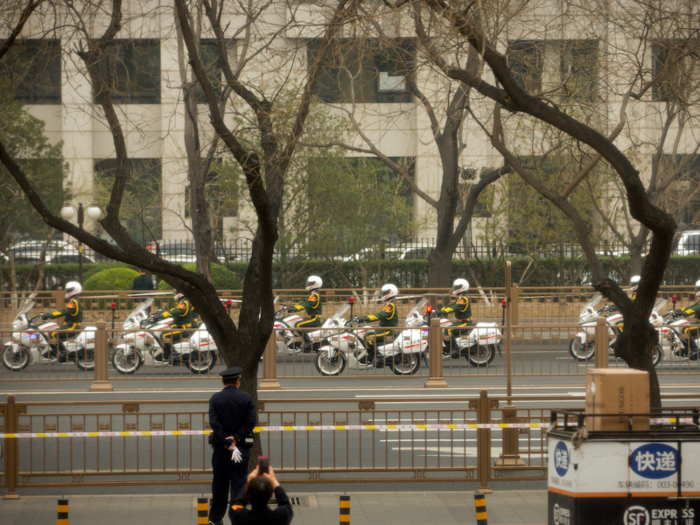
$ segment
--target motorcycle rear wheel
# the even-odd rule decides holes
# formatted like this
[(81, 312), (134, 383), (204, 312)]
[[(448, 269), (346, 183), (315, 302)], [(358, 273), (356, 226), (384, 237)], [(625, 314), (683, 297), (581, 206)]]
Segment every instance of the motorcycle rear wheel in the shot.
[(191, 372), (198, 374), (206, 374), (215, 366), (217, 359), (216, 353), (209, 351), (195, 351), (190, 353), (187, 361), (187, 365)]
[(22, 346), (18, 354), (14, 354), (12, 348), (12, 344), (8, 344), (3, 347), (2, 357), (2, 361), (5, 368), (12, 371), (19, 371), (25, 369), (31, 361), (29, 351)]
[(341, 374), (344, 370), (347, 364), (347, 361), (344, 355), (340, 352), (336, 352), (336, 354), (333, 358), (329, 358), (328, 352), (319, 352), (314, 362), (315, 367), (320, 374), (324, 376), (336, 376)]
[(417, 353), (411, 353), (409, 354), (401, 353), (394, 356), (392, 367), (394, 374), (399, 375), (413, 375), (417, 373), (421, 366), (421, 354)]
[(112, 363), (117, 372), (124, 375), (129, 375), (134, 373), (142, 366), (143, 362), (140, 354), (133, 350), (129, 356), (125, 356), (125, 349), (119, 348), (113, 353)]
[(471, 366), (476, 367), (483, 367), (488, 366), (488, 364), (492, 362), (495, 356), (495, 345), (479, 345), (477, 351), (473, 353), (470, 351), (468, 356), (468, 360)]
[(85, 371), (93, 370), (95, 366), (95, 361), (94, 350), (82, 349), (76, 353), (76, 366), (81, 370), (87, 370)]
[(587, 361), (593, 358), (595, 354), (595, 345), (593, 341), (588, 341), (583, 344), (580, 343), (580, 339), (577, 337), (575, 337), (569, 341), (569, 352), (572, 357), (578, 361)]
[(656, 367), (661, 362), (663, 357), (663, 353), (660, 349), (658, 345), (656, 345), (653, 350), (653, 366)]

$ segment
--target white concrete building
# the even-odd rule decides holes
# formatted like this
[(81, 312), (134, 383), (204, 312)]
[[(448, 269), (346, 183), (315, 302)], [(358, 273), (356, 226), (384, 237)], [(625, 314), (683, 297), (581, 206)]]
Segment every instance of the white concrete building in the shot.
[[(134, 174), (143, 174), (142, 182), (130, 189), (132, 205), (143, 208), (140, 221), (130, 225), (145, 238), (181, 239), (190, 237), (186, 207), (187, 176), (184, 143), (185, 118), (182, 97), (181, 63), (173, 4), (166, 0), (129, 0), (124, 3), (124, 20), (115, 45), (109, 49), (114, 61), (104, 71), (109, 72)], [(640, 71), (648, 82), (671, 57), (660, 37), (666, 26), (654, 27), (646, 41), (641, 41), (635, 23), (614, 22), (614, 18), (593, 18), (593, 7), (576, 10), (559, 2), (529, 2), (501, 28), (497, 40), (504, 51), (508, 49), (513, 70), (525, 86), (534, 92), (560, 89), (573, 79), (581, 105), (579, 119), (598, 121), (598, 128), (607, 135), (619, 121), (619, 109), (631, 78)], [(52, 11), (47, 7), (31, 18), (23, 31), (17, 49), (35, 52), (17, 53), (11, 58), (20, 62), (30, 56), (35, 66), (13, 69), (13, 74), (20, 72), (17, 96), (26, 100), (28, 112), (46, 122), (46, 132), (52, 142), (62, 141), (76, 202), (95, 203), (99, 182), (106, 180), (115, 148), (76, 50), (84, 38), (75, 28), (77, 16), (61, 7), (57, 12), (66, 24), (57, 24)], [(440, 158), (425, 110), (407, 90), (402, 67), (431, 98), (439, 116), (447, 102), (443, 90), (456, 87), (436, 75), (436, 69), (425, 66), (426, 56), (415, 48), (415, 32), (407, 13), (378, 15), (374, 20), (383, 31), (382, 39), (394, 38), (399, 50), (416, 56), (404, 64), (391, 63), (398, 58), (382, 55), (382, 40), (376, 40), (378, 54), (367, 53), (375, 67), (356, 77), (365, 83), (355, 90), (356, 104), (349, 104), (347, 88), (327, 74), (317, 92), (338, 114), (353, 113), (366, 139), (355, 135), (353, 145), (366, 149), (368, 140), (388, 157), (413, 160), (414, 179), (420, 188), (435, 199), (440, 191)], [(244, 37), (249, 37), (250, 47), (258, 52), (243, 77), (267, 92), (286, 78), (300, 83), (307, 73), (307, 59), (324, 27), (317, 22), (328, 17), (329, 8), (313, 4), (277, 2), (266, 7), (249, 34), (236, 34), (239, 47), (231, 45), (230, 57), (234, 63)], [(626, 124), (616, 143), (628, 152), (647, 180), (651, 177), (653, 163), (672, 95), (659, 83), (628, 104)], [(687, 226), (694, 224), (699, 205), (694, 193), (700, 168), (695, 103), (691, 90), (689, 110), (670, 124), (661, 151), (682, 156), (690, 167), (677, 187), (688, 199), (679, 209)], [(463, 134), (466, 145), (459, 158), (465, 173), (478, 173), (482, 168), (500, 166), (503, 162), (473, 118), (466, 118)], [(250, 236), (244, 221), (252, 213), (243, 202), (219, 220), (221, 232), (229, 241)], [(412, 196), (416, 214), (428, 218), (418, 237), (434, 237), (435, 213), (422, 199)], [(245, 14), (227, 3), (222, 22), (229, 37), (245, 26)], [(82, 13), (93, 37), (101, 35), (111, 3), (94, 16), (87, 7)], [(372, 35), (369, 22), (350, 25), (342, 32), (346, 42)], [(526, 119), (509, 118), (515, 151), (525, 153), (529, 139), (515, 135)], [(473, 97), (473, 110), (489, 125), (492, 104)], [(609, 184), (602, 205), (611, 211), (620, 205), (619, 192)], [(199, 121), (205, 133), (212, 134), (205, 105), (201, 105)], [(487, 218), (473, 219), (472, 236), (485, 232)], [(246, 126), (229, 113), (229, 125), (240, 130)], [(610, 215), (624, 231), (623, 213)], [(625, 5), (606, 2), (613, 12)], [(202, 37), (212, 38), (205, 22)], [(10, 24), (5, 24), (0, 38), (5, 38)], [(530, 155), (542, 154), (532, 147)], [(277, 37), (269, 44), (271, 33)]]

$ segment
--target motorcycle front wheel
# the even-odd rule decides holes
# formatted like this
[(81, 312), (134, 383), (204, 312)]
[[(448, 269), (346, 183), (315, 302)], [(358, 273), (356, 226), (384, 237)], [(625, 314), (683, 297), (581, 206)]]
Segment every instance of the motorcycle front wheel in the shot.
[(76, 353), (76, 366), (81, 370), (93, 370), (95, 366), (94, 350), (82, 349)]
[(216, 354), (214, 352), (206, 351), (194, 351), (189, 355), (189, 359), (187, 361), (187, 365), (191, 372), (198, 374), (204, 374), (210, 371), (215, 366), (217, 358)]
[(30, 356), (29, 352), (25, 347), (21, 347), (19, 352), (16, 355), (13, 351), (11, 343), (4, 346), (2, 354), (2, 362), (6, 369), (14, 371), (19, 371), (24, 369), (30, 364)]
[(137, 352), (132, 350), (131, 354), (127, 356), (124, 348), (119, 348), (113, 353), (112, 363), (117, 372), (125, 375), (129, 375), (134, 373), (142, 366), (143, 362), (141, 355)]
[(654, 347), (653, 352), (653, 366), (656, 367), (662, 360), (663, 354), (658, 345)]
[(492, 362), (495, 356), (495, 349), (494, 345), (479, 345), (477, 350), (469, 353), (468, 360), (471, 366), (476, 367), (483, 367), (488, 366), (488, 364)]
[(421, 354), (415, 353), (406, 354), (402, 353), (394, 356), (392, 367), (394, 374), (399, 375), (413, 375), (417, 373), (421, 366)]
[(338, 351), (334, 357), (330, 358), (328, 352), (319, 352), (319, 353), (314, 361), (315, 367), (320, 374), (324, 376), (336, 376), (342, 373), (346, 367), (347, 361), (345, 355)]
[(593, 341), (588, 341), (583, 344), (580, 343), (580, 339), (577, 337), (575, 337), (569, 341), (569, 352), (573, 358), (579, 361), (587, 361), (593, 358), (595, 354), (595, 345)]

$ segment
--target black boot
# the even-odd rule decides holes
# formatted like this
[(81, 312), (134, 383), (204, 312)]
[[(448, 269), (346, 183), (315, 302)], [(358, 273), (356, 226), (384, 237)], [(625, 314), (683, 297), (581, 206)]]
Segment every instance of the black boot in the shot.
[(170, 343), (166, 343), (164, 344), (163, 353), (163, 363), (168, 363), (171, 361), (172, 349), (172, 344)]
[(58, 360), (59, 363), (66, 363), (67, 361), (67, 352), (64, 345), (62, 341), (59, 341), (58, 346), (59, 347)]
[(694, 361), (698, 359), (698, 349), (696, 343), (694, 335), (690, 335), (689, 340), (689, 346), (690, 350), (688, 356), (689, 360), (690, 360)]
[(451, 340), (451, 346), (452, 358), (455, 359), (459, 359), (461, 356), (460, 352), (460, 348), (456, 337), (452, 335)]

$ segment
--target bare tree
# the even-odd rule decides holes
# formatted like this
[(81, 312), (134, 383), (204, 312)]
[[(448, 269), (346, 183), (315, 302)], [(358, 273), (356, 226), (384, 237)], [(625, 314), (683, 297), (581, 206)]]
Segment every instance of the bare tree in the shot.
[[(321, 52), (311, 68), (311, 73), (300, 88), (290, 131), (277, 129), (273, 115), (276, 99), (265, 97), (263, 84), (245, 85), (240, 78), (240, 72), (230, 65), (227, 55), (227, 26), (221, 26), (223, 7), (218, 1), (202, 0), (210, 30), (216, 39), (225, 80), (237, 104), (246, 105), (254, 115), (262, 147), (262, 156), (237, 139), (235, 131), (228, 126), (220, 109), (220, 102), (199, 56), (187, 4), (184, 0), (175, 0), (175, 7), (191, 66), (206, 98), (211, 122), (217, 135), (243, 171), (259, 223), (253, 243), (252, 257), (246, 273), (242, 307), (238, 327), (227, 315), (214, 288), (205, 276), (159, 258), (139, 245), (120, 222), (120, 211), (128, 178), (128, 152), (120, 118), (100, 69), (99, 61), (105, 49), (121, 30), (123, 20), (121, 0), (112, 0), (108, 3), (87, 2), (79, 6), (71, 2), (30, 0), (16, 19), (11, 34), (0, 49), (0, 58), (11, 48), (32, 12), (37, 16), (47, 13), (36, 12), (40, 5), (65, 8), (78, 46), (76, 53), (84, 66), (114, 143), (116, 158), (115, 178), (105, 216), (99, 223), (117, 244), (110, 244), (62, 219), (50, 210), (17, 161), (0, 141), (0, 159), (32, 204), (47, 224), (80, 240), (98, 252), (111, 258), (153, 271), (187, 296), (199, 312), (216, 341), (227, 364), (243, 366), (244, 371), (242, 386), (256, 397), (258, 363), (273, 327), (272, 260), (277, 233), (277, 223), (285, 174), (303, 132), (309, 109), (312, 88), (326, 52)], [(335, 8), (326, 10), (324, 21), (316, 26), (326, 47), (348, 18), (353, 17), (358, 4), (356, 0), (341, 0)], [(91, 34), (92, 20), (101, 12), (108, 13), (103, 33), (97, 37)], [(268, 48), (280, 35), (274, 32), (261, 34), (259, 53)], [(193, 221), (203, 220), (203, 214), (193, 217)]]

